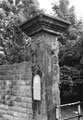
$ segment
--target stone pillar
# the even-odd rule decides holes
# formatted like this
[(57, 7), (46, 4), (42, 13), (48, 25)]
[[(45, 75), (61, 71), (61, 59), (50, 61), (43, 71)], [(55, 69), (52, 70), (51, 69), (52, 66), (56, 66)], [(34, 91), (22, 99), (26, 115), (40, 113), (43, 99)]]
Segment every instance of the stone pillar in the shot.
[(33, 98), (33, 119), (38, 120), (54, 120), (57, 118), (56, 113), (56, 106), (60, 104), (60, 100), (59, 83), (59, 76), (60, 70), (59, 72), (59, 67), (58, 63), (59, 63), (58, 57), (59, 49), (58, 37), (60, 34), (61, 33), (65, 31), (69, 25), (69, 23), (68, 22), (61, 19), (51, 17), (44, 14), (41, 14), (31, 19), (20, 26), (20, 27), (26, 34), (32, 38), (32, 48), (33, 52), (32, 61), (32, 66), (33, 78), (35, 74), (39, 74), (41, 78), (41, 101), (35, 101)]

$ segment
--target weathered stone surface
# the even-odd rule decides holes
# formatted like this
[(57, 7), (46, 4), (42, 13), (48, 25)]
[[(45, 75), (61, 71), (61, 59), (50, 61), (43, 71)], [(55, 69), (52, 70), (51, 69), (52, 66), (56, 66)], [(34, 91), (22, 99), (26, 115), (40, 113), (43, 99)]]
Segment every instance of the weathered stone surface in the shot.
[[(42, 116), (45, 118), (43, 119), (54, 120), (56, 119), (55, 110), (56, 106), (60, 104), (59, 89), (59, 77), (56, 76), (59, 76), (59, 70), (58, 59), (59, 45), (57, 40), (57, 36), (61, 34), (60, 33), (66, 30), (69, 24), (68, 22), (63, 20), (51, 17), (44, 14), (41, 14), (39, 15), (28, 21), (27, 21), (22, 25), (20, 27), (26, 34), (31, 36), (33, 41), (32, 44), (32, 48), (35, 54), (33, 57), (32, 62), (32, 70), (33, 74), (38, 74), (41, 76), (41, 85), (43, 90), (41, 90), (42, 95), (41, 102), (35, 101), (33, 101), (33, 108), (35, 119), (42, 119)], [(39, 72), (37, 73), (37, 70), (41, 72)]]
[[(58, 87), (59, 81), (59, 70), (58, 59), (59, 45), (57, 40), (57, 36), (60, 35), (61, 32), (65, 31), (69, 24), (68, 22), (60, 19), (51, 17), (43, 14), (41, 14), (28, 21), (19, 27), (26, 33), (26, 34), (31, 36), (32, 38), (32, 45), (31, 45), (33, 53), (32, 61), (27, 63), (28, 62), (18, 63), (20, 64), (6, 65), (1, 65), (0, 68), (0, 119), (3, 120), (55, 120), (56, 118), (56, 114), (55, 116), (56, 110), (56, 106), (60, 104), (59, 89), (59, 85)], [(32, 78), (33, 78), (35, 74), (39, 74), (41, 78), (41, 101), (37, 101), (33, 99), (33, 93)]]
[[(58, 42), (55, 36), (56, 35), (52, 35), (47, 33), (42, 32), (38, 34), (37, 34), (32, 37), (34, 40), (34, 44), (36, 44), (40, 43), (40, 47), (37, 50), (41, 52), (37, 52), (37, 56), (41, 56), (41, 62), (38, 63), (39, 67), (40, 66), (42, 73), (41, 81), (42, 87), (42, 98), (40, 103), (37, 102), (36, 104), (34, 101), (33, 105), (37, 104), (35, 105), (38, 106), (36, 105), (40, 106), (36, 109), (36, 107), (34, 107), (35, 115), (36, 116), (35, 119), (41, 118), (40, 119), (44, 118), (42, 119), (55, 120), (56, 118), (55, 114), (56, 112), (56, 105), (59, 105), (60, 104), (59, 89), (59, 85), (58, 87), (59, 81), (59, 77), (56, 76), (59, 75), (59, 71), (58, 58), (59, 47)], [(53, 44), (55, 44), (55, 47), (53, 47)]]
[(44, 31), (46, 33), (54, 34), (55, 35), (59, 35), (61, 31), (62, 32), (65, 31), (70, 24), (70, 23), (66, 21), (59, 18), (55, 18), (51, 16), (49, 16), (45, 14), (42, 14), (38, 15), (32, 19), (29, 20), (22, 24), (20, 27), (26, 34), (30, 35), (34, 35), (42, 31)]
[[(26, 120), (26, 119), (28, 120), (29, 116), (32, 117), (31, 114), (32, 116), (32, 92), (31, 94), (32, 75), (30, 63), (25, 62), (23, 63), (11, 65), (5, 65), (5, 67), (3, 66), (4, 65), (0, 66), (0, 113), (2, 116), (1, 115), (1, 120)], [(24, 77), (26, 77), (26, 82), (24, 78)]]

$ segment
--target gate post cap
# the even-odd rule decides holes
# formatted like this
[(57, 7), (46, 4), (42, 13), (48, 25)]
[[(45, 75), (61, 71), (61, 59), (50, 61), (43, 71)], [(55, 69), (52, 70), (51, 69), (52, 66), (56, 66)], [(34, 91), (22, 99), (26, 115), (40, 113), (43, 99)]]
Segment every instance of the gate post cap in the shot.
[(31, 36), (35, 34), (43, 31), (46, 32), (53, 34), (59, 35), (61, 33), (65, 32), (65, 31), (68, 27), (70, 24), (71, 23), (67, 21), (60, 18), (54, 17), (46, 14), (40, 13), (42, 14), (37, 15), (34, 17), (30, 19), (23, 23), (19, 26), (23, 32), (24, 32), (29, 36)]

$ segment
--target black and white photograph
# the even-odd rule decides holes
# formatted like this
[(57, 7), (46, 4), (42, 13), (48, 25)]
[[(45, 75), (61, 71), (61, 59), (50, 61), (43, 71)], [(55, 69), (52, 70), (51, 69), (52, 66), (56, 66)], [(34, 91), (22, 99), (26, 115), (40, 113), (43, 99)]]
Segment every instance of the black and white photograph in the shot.
[(83, 62), (83, 0), (0, 0), (0, 120), (83, 120)]

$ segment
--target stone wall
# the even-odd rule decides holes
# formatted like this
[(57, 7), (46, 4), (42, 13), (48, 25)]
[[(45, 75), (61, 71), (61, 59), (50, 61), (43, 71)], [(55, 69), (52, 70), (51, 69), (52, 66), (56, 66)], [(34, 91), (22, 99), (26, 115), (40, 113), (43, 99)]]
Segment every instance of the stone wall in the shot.
[(0, 68), (0, 120), (31, 120), (33, 115), (32, 110), (32, 87), (31, 89), (32, 79), (31, 64), (26, 62), (21, 63), (12, 65), (1, 65)]

